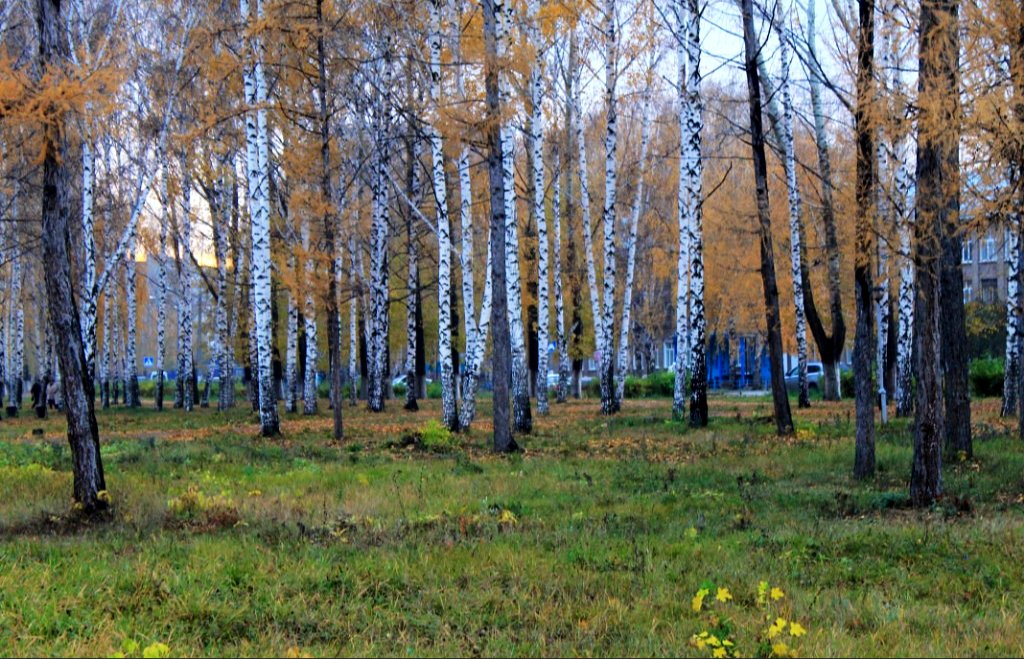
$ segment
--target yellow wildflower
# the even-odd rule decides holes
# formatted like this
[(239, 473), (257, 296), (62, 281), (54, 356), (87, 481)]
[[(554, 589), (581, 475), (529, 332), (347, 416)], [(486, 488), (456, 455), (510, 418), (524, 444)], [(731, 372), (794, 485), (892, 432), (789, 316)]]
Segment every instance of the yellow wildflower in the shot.
[(769, 589), (769, 585), (767, 581), (761, 581), (758, 586), (757, 604), (762, 605), (767, 604), (767, 596)]
[(711, 635), (707, 640), (708, 645), (714, 648), (721, 647), (722, 644), (720, 640), (716, 635)]
[(797, 622), (791, 622), (789, 628), (789, 632), (791, 636), (796, 637), (801, 637), (807, 633), (805, 628)]
[(713, 650), (712, 655), (713, 658), (719, 659), (723, 658), (727, 656), (727, 652), (725, 648), (720, 647)]
[(691, 605), (694, 612), (697, 613), (702, 610), (704, 598), (710, 593), (709, 589), (705, 588), (701, 588), (692, 599)]
[(724, 603), (728, 601), (734, 599), (730, 592), (728, 588), (718, 588), (716, 596), (717, 600)]
[(771, 588), (770, 596), (772, 600), (776, 601), (780, 600), (785, 597), (785, 593), (778, 587)]
[(143, 659), (162, 659), (170, 656), (170, 648), (165, 644), (157, 642), (150, 645), (143, 649)]
[(783, 642), (779, 642), (772, 645), (772, 656), (781, 657), (786, 657), (791, 656), (791, 652), (789, 647)]
[(787, 625), (787, 621), (782, 618), (777, 618), (775, 622), (772, 624), (768, 630), (768, 638), (772, 639), (774, 638), (783, 632)]

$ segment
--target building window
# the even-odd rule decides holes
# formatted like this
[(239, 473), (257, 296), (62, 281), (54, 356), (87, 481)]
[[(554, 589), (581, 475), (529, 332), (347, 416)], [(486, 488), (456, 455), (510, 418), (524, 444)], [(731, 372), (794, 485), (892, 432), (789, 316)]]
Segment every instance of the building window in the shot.
[(971, 285), (964, 285), (964, 303), (966, 304), (972, 301), (973, 294), (973, 290)]
[(994, 304), (997, 300), (997, 279), (981, 279), (981, 299), (984, 304)]
[(973, 263), (973, 239), (968, 239), (964, 241), (962, 248), (962, 263)]
[(994, 237), (989, 233), (985, 238), (980, 241), (980, 251), (979, 260), (982, 262), (994, 262), (997, 257), (996, 241)]

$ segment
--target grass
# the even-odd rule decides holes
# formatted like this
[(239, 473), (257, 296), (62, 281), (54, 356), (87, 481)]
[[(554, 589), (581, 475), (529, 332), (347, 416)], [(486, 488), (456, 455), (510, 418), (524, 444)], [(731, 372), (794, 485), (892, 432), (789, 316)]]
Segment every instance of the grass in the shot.
[[(502, 458), (488, 453), (490, 402), (483, 402), (473, 432), (447, 440), (442, 454), (415, 441), (439, 413), (439, 401), (424, 401), (420, 413), (407, 413), (394, 401), (383, 416), (346, 406), (346, 440), (340, 446), (327, 441), (330, 417), (284, 416), (282, 441), (260, 440), (250, 412), (112, 410), (100, 414), (107, 478), (115, 509), (110, 520), (85, 524), (69, 517), (70, 461), (60, 418), (41, 422), (26, 417), (0, 423), (0, 655), (108, 656), (123, 649), (165, 642), (173, 655), (613, 655), (712, 656), (689, 641), (702, 630), (728, 636), (742, 655), (770, 654), (765, 631), (778, 616), (800, 623), (808, 635), (785, 640), (803, 655), (1016, 656), (1024, 652), (1024, 451), (992, 398), (975, 403), (976, 460), (945, 469), (946, 499), (929, 511), (907, 508), (911, 434), (902, 419), (879, 431), (877, 478), (868, 484), (852, 481), (851, 405), (819, 402), (798, 414), (798, 434), (788, 441), (772, 437), (770, 400), (713, 397), (711, 426), (697, 432), (671, 420), (668, 400), (627, 401), (619, 417), (602, 419), (594, 402), (571, 402), (538, 419), (524, 455)], [(782, 600), (756, 603), (761, 580), (786, 593)], [(711, 592), (698, 614), (691, 600), (703, 586)], [(731, 603), (713, 600), (720, 586), (732, 591)]]

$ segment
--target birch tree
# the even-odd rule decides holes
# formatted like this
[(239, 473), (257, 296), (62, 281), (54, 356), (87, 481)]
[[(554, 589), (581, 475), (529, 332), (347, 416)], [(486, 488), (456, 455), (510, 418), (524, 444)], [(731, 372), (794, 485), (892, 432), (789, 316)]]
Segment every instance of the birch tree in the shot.
[(807, 341), (802, 273), (802, 253), (803, 241), (801, 227), (801, 194), (798, 186), (793, 125), (794, 117), (792, 94), (790, 88), (790, 52), (792, 40), (789, 30), (789, 21), (785, 19), (779, 35), (780, 43), (780, 57), (782, 65), (782, 75), (780, 83), (783, 101), (783, 155), (789, 204), (790, 246), (795, 314), (795, 333), (797, 345), (799, 388), (798, 407), (805, 408), (810, 406), (808, 377), (807, 376)]
[(431, 28), (429, 40), (430, 62), (430, 102), (434, 123), (428, 127), (428, 137), (431, 149), (432, 179), (436, 211), (436, 224), (438, 239), (438, 280), (439, 352), (442, 398), (442, 423), (451, 430), (456, 431), (460, 428), (457, 407), (455, 377), (452, 360), (451, 279), (452, 244), (444, 163), (443, 145), (440, 129), (436, 124), (440, 119), (441, 55), (441, 0), (430, 0), (430, 16)]
[[(467, 432), (476, 415), (476, 394), (491, 317), (492, 279), (492, 263), (491, 240), (488, 231), (484, 289), (479, 310), (476, 305), (474, 274), (474, 241), (472, 207), (473, 202), (470, 169), (470, 146), (463, 141), (457, 162), (459, 186), (460, 242), (460, 261), (462, 280), (463, 315), (466, 340), (466, 356), (461, 391), (460, 427)], [(461, 62), (461, 48), (462, 32), (460, 28), (463, 13), (457, 11), (453, 44), (453, 61)], [(456, 92), (460, 99), (466, 98), (463, 66), (454, 66)]]
[[(685, 224), (688, 234), (686, 242), (689, 252), (690, 358), (691, 372), (690, 395), (690, 426), (703, 428), (708, 422), (707, 391), (707, 364), (705, 354), (705, 295), (703, 224), (702, 208), (703, 200), (702, 133), (704, 129), (703, 115), (704, 107), (701, 92), (701, 76), (700, 11), (698, 0), (685, 0), (686, 29), (684, 34), (687, 68), (683, 125), (681, 132), (682, 151), (681, 156), (687, 207)], [(684, 7), (679, 9), (682, 16)]]
[(531, 115), (530, 124), (531, 173), (533, 184), (532, 212), (537, 227), (538, 247), (537, 324), (538, 361), (536, 386), (537, 408), (538, 414), (547, 415), (549, 410), (547, 376), (548, 368), (548, 350), (550, 323), (549, 276), (549, 243), (545, 202), (545, 179), (543, 149), (545, 128), (543, 110), (544, 51), (542, 47), (539, 20), (540, 0), (532, 0), (528, 3), (529, 37), (536, 50), (531, 69), (529, 82)]
[[(522, 298), (519, 256), (517, 207), (517, 196), (515, 184), (514, 138), (512, 127), (504, 120), (501, 125), (503, 190), (505, 230), (504, 248), (506, 300), (512, 356), (512, 372), (513, 418), (515, 431), (526, 435), (532, 432), (532, 418), (529, 394), (529, 371), (526, 352), (524, 323), (522, 317)], [(499, 45), (498, 58), (505, 59), (508, 55), (508, 36), (511, 32), (513, 8), (510, 0), (495, 4), (496, 20), (501, 25), (497, 28), (504, 36), (496, 40)], [(508, 72), (498, 78), (503, 103), (510, 103), (510, 82)]]
[[(562, 243), (561, 200), (561, 184), (562, 176), (560, 155), (556, 148), (553, 159), (552, 176), (552, 213), (553, 235), (552, 261), (553, 265), (553, 280), (556, 316), (556, 342), (559, 360), (558, 381), (556, 392), (556, 402), (561, 403), (566, 402), (571, 376), (571, 363), (568, 352), (568, 337), (566, 332), (563, 287), (561, 247)], [(628, 306), (623, 313), (628, 313)]]
[[(246, 110), (247, 175), (249, 188), (252, 245), (251, 254), (253, 305), (257, 359), (261, 434), (266, 437), (278, 435), (280, 431), (275, 393), (272, 386), (271, 317), (271, 283), (270, 232), (268, 127), (266, 114), (267, 88), (263, 68), (263, 48), (258, 34), (248, 34), (247, 39), (247, 54), (244, 73)], [(255, 6), (250, 9), (250, 0), (240, 0), (241, 17), (250, 32), (254, 29), (254, 24), (263, 19), (262, 0), (253, 0)]]
[(304, 259), (305, 289), (303, 312), (305, 339), (305, 368), (303, 384), (303, 414), (308, 415), (315, 414), (317, 410), (317, 383), (316, 376), (319, 357), (317, 341), (317, 311), (313, 294), (315, 266), (311, 251), (310, 234), (310, 219), (302, 220), (301, 236)]

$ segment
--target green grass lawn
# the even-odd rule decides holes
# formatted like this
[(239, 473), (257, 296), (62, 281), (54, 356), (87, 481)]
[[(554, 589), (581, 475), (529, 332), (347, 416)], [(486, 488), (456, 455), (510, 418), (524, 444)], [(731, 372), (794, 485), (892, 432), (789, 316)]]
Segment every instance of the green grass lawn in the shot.
[[(801, 655), (924, 656), (1021, 655), (1024, 650), (1024, 453), (993, 399), (975, 403), (976, 461), (946, 466), (943, 503), (923, 513), (907, 508), (912, 436), (902, 419), (879, 431), (877, 479), (863, 484), (852, 481), (852, 405), (820, 403), (799, 413), (796, 439), (773, 438), (769, 400), (714, 397), (710, 428), (696, 432), (671, 420), (669, 400), (626, 401), (619, 417), (603, 419), (593, 401), (554, 406), (517, 457), (489, 455), (489, 402), (483, 402), (474, 431), (429, 451), (403, 440), (438, 416), (438, 401), (426, 401), (418, 414), (407, 413), (393, 400), (384, 415), (346, 407), (346, 440), (340, 446), (327, 441), (330, 417), (285, 416), (283, 440), (258, 440), (255, 416), (248, 412), (119, 410), (99, 413), (107, 480), (114, 507), (110, 520), (85, 524), (69, 518), (70, 462), (61, 419), (0, 421), (0, 655), (130, 656), (159, 641), (175, 655), (653, 655), (713, 656), (712, 635), (743, 657), (795, 651)], [(788, 626), (769, 640), (769, 629), (779, 617), (807, 629)], [(694, 597), (707, 590), (696, 613)], [(722, 587), (733, 599), (718, 601)]]

